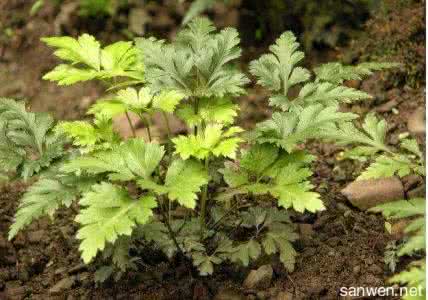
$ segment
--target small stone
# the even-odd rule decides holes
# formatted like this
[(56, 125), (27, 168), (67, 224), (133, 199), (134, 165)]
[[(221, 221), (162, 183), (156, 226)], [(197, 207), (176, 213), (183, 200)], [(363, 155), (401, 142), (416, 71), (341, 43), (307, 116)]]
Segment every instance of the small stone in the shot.
[(214, 298), (214, 300), (243, 300), (246, 298), (240, 292), (234, 289), (230, 288), (224, 288), (226, 289), (221, 289), (216, 295)]
[(361, 269), (362, 268), (358, 265), (356, 266), (354, 266), (353, 269), (353, 273), (355, 274), (359, 274)]
[(344, 189), (341, 192), (353, 205), (361, 210), (366, 210), (370, 208), (384, 203), (402, 199), (404, 198), (404, 190), (403, 185), (397, 177), (391, 177), (387, 178), (362, 180), (355, 181), (351, 183)]
[(415, 110), (409, 117), (408, 121), (407, 122), (408, 131), (416, 135), (424, 135), (426, 130), (425, 125), (425, 109), (422, 108)]
[(276, 296), (275, 300), (293, 300), (293, 295), (291, 293), (287, 292), (281, 292)]
[(40, 243), (45, 236), (46, 235), (44, 230), (37, 230), (39, 231), (30, 232), (28, 235), (28, 239), (30, 243)]
[(52, 294), (60, 294), (69, 289), (73, 286), (76, 280), (77, 279), (73, 276), (69, 277), (64, 278), (58, 282), (51, 288), (49, 289), (49, 293)]
[(265, 265), (260, 267), (256, 270), (252, 270), (249, 274), (245, 280), (243, 284), (244, 288), (249, 289), (258, 289), (262, 290), (267, 288), (270, 286), (273, 274), (273, 270), (271, 266), (272, 265)]

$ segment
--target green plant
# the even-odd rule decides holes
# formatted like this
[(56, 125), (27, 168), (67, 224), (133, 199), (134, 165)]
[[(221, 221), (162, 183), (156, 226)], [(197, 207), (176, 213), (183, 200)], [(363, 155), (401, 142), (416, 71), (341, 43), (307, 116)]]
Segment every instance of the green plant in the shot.
[[(350, 124), (343, 126), (339, 131), (338, 141), (344, 144), (352, 144), (357, 146), (344, 153), (344, 157), (354, 159), (371, 158), (371, 163), (356, 180), (381, 178), (395, 176), (402, 177), (413, 174), (425, 176), (425, 163), (423, 155), (416, 140), (409, 138), (402, 139), (397, 149), (387, 145), (385, 139), (387, 128), (385, 120), (377, 119), (374, 114), (367, 114), (361, 129), (357, 129)], [(397, 259), (404, 256), (419, 256), (424, 253), (426, 247), (425, 232), (425, 198), (411, 198), (383, 204), (373, 207), (368, 211), (380, 213), (388, 220), (409, 219), (409, 224), (404, 228), (405, 237), (403, 243), (398, 246), (387, 247), (385, 255), (385, 261), (394, 273)], [(426, 295), (425, 284), (425, 258), (411, 262), (407, 269), (393, 276), (389, 281), (393, 283), (403, 284), (410, 288), (420, 288), (423, 293), (415, 297), (406, 294), (402, 299), (425, 299)]]
[[(79, 226), (77, 234), (84, 263), (95, 261), (105, 264), (98, 270), (96, 278), (102, 281), (114, 274), (117, 279), (129, 268), (137, 268), (136, 262), (128, 250), (133, 247), (154, 246), (170, 257), (178, 255), (190, 259), (202, 275), (212, 274), (215, 265), (230, 261), (246, 266), (263, 255), (278, 254), (287, 271), (293, 271), (296, 254), (292, 244), (298, 237), (286, 209), (293, 209), (300, 213), (315, 212), (325, 209), (319, 195), (312, 190), (310, 165), (315, 158), (301, 147), (309, 139), (333, 139), (341, 136), (342, 125), (357, 117), (353, 114), (339, 112), (339, 103), (360, 100), (371, 97), (364, 92), (344, 86), (343, 81), (350, 78), (368, 76), (372, 71), (392, 66), (387, 64), (366, 64), (353, 67), (339, 66), (344, 72), (327, 72), (335, 65), (331, 64), (316, 70), (314, 80), (310, 71), (297, 65), (304, 57), (292, 32), (286, 32), (269, 48), (272, 52), (251, 63), (250, 69), (260, 84), (273, 92), (269, 102), (275, 111), (270, 119), (257, 125), (256, 129), (246, 135), (240, 127), (233, 125), (239, 109), (232, 99), (245, 93), (244, 85), (250, 81), (232, 62), (240, 56), (238, 32), (230, 27), (218, 32), (207, 19), (195, 19), (179, 33), (174, 43), (148, 38), (137, 39), (135, 43), (119, 42), (103, 48), (92, 36), (84, 35), (76, 39), (65, 37), (44, 38), (45, 42), (56, 49), (55, 53), (64, 62), (43, 77), (64, 85), (95, 79), (105, 82), (113, 94), (96, 102), (88, 111), (94, 121), (59, 122), (53, 133), (67, 137), (71, 143), (62, 159), (42, 175), (23, 197), (9, 234), (10, 240), (34, 219), (46, 214), (52, 215), (59, 206), (70, 206), (76, 199), (79, 210), (76, 220)], [(114, 131), (112, 120), (114, 116), (135, 114), (141, 119), (147, 131), (147, 141), (138, 136), (125, 140)], [(154, 112), (164, 116), (168, 137), (164, 145), (153, 140), (150, 130)], [(173, 113), (188, 126), (188, 134), (173, 136), (168, 123), (168, 115)], [(292, 99), (289, 95), (290, 88), (301, 88), (298, 96)], [(135, 136), (137, 130), (128, 122)], [(248, 144), (240, 150), (240, 144)]]

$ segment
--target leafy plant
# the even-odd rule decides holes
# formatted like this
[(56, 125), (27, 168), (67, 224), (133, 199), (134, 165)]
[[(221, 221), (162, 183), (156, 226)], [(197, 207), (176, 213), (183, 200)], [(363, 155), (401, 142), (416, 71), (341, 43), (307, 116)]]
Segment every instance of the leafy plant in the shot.
[[(386, 144), (385, 138), (387, 131), (386, 121), (378, 119), (372, 114), (368, 114), (365, 119), (361, 130), (349, 123), (339, 129), (336, 139), (343, 144), (352, 144), (357, 146), (344, 153), (344, 157), (355, 159), (368, 156), (374, 160), (362, 173), (356, 180), (396, 176), (403, 177), (412, 174), (425, 176), (425, 164), (424, 157), (416, 140), (408, 138), (403, 139), (396, 150)], [(379, 205), (368, 211), (380, 213), (388, 220), (408, 219), (410, 223), (403, 229), (406, 236), (402, 244), (397, 247), (386, 248), (385, 261), (394, 272), (397, 258), (414, 255), (418, 256), (424, 252), (426, 247), (425, 230), (425, 198), (412, 198)], [(410, 262), (408, 269), (397, 274), (390, 278), (391, 283), (403, 284), (407, 286), (422, 289), (422, 294), (415, 297), (407, 295), (402, 299), (425, 299), (426, 295), (425, 284), (425, 259)], [(352, 133), (352, 138), (348, 135)]]
[[(67, 137), (71, 145), (67, 147), (60, 146), (61, 159), (42, 174), (22, 199), (9, 234), (9, 240), (36, 218), (46, 215), (52, 216), (59, 207), (75, 204), (79, 209), (76, 219), (82, 257), (85, 263), (96, 261), (102, 264), (95, 277), (102, 281), (114, 274), (117, 279), (129, 268), (138, 267), (129, 250), (142, 244), (157, 248), (171, 258), (177, 255), (189, 259), (202, 275), (213, 274), (215, 266), (225, 262), (238, 263), (247, 266), (262, 256), (277, 254), (286, 269), (293, 272), (296, 254), (292, 244), (298, 237), (287, 210), (292, 209), (299, 213), (313, 213), (325, 209), (319, 195), (312, 190), (310, 166), (315, 157), (300, 148), (309, 139), (342, 139), (342, 128), (357, 116), (337, 110), (340, 103), (370, 98), (366, 93), (341, 85), (345, 79), (367, 76), (373, 71), (391, 66), (383, 64), (369, 64), (353, 67), (341, 66), (345, 70), (340, 74), (329, 71), (332, 65), (322, 66), (316, 70), (314, 80), (309, 70), (297, 66), (304, 56), (291, 32), (284, 33), (270, 49), (270, 53), (251, 63), (250, 70), (258, 78), (258, 82), (273, 93), (269, 103), (275, 111), (270, 119), (257, 125), (255, 130), (245, 135), (243, 129), (233, 124), (239, 110), (232, 98), (246, 93), (244, 87), (249, 81), (233, 62), (241, 53), (238, 34), (235, 29), (227, 28), (217, 32), (208, 19), (195, 19), (178, 34), (175, 42), (170, 43), (152, 38), (140, 38), (133, 42), (119, 42), (102, 48), (92, 36), (85, 34), (76, 39), (68, 37), (53, 37), (43, 39), (63, 62), (44, 77), (63, 86), (93, 79), (104, 81), (115, 93), (96, 102), (88, 111), (94, 121), (61, 122), (52, 130), (52, 121), (26, 125), (34, 130), (48, 129), (29, 134), (46, 149), (52, 137)], [(147, 129), (147, 140), (137, 136), (137, 131), (129, 121), (134, 137), (124, 140), (113, 128), (113, 116), (136, 114)], [(164, 115), (168, 138), (163, 146), (153, 139), (150, 130), (154, 113)], [(188, 126), (187, 134), (173, 136), (168, 123), (168, 114), (175, 114)], [(292, 99), (288, 92), (291, 87), (300, 89), (298, 96)], [(24, 113), (25, 118), (35, 119), (38, 115)], [(19, 135), (8, 134), (8, 140)], [(372, 136), (363, 136), (371, 141)]]
[(65, 137), (53, 131), (54, 121), (52, 117), (45, 113), (33, 113), (27, 111), (24, 103), (5, 98), (0, 98), (0, 158), (1, 172), (15, 172), (20, 176), (26, 179), (46, 168), (49, 167), (54, 160), (64, 155), (63, 148), (65, 141)]

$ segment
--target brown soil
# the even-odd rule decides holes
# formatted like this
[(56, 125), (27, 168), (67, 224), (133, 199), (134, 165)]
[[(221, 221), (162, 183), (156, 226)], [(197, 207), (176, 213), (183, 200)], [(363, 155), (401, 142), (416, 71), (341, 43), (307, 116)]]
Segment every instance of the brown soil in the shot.
[[(242, 288), (242, 283), (251, 268), (238, 268), (231, 266), (222, 266), (211, 278), (195, 277), (181, 262), (169, 262), (153, 250), (147, 249), (147, 257), (143, 257), (138, 271), (129, 272), (119, 281), (96, 285), (93, 281), (95, 266), (84, 266), (81, 262), (74, 237), (77, 227), (73, 220), (74, 210), (59, 210), (54, 221), (44, 218), (34, 223), (11, 242), (7, 242), (7, 233), (20, 198), (27, 186), (20, 182), (9, 184), (0, 189), (0, 299), (211, 299), (217, 295), (217, 299), (276, 299), (278, 292), (286, 292), (298, 299), (339, 299), (338, 292), (341, 286), (383, 286), (390, 275), (383, 262), (384, 249), (390, 238), (385, 232), (383, 218), (362, 212), (350, 206), (340, 194), (339, 190), (355, 178), (355, 174), (362, 166), (346, 162), (339, 163), (335, 160), (340, 148), (314, 143), (307, 146), (319, 157), (314, 169), (314, 183), (328, 207), (327, 211), (314, 215), (295, 216), (296, 222), (307, 224), (301, 227), (314, 229), (312, 233), (306, 232), (296, 246), (300, 254), (297, 261), (295, 272), (288, 274), (274, 257), (270, 262), (274, 268), (274, 279), (270, 288), (264, 291), (249, 291)], [(28, 18), (28, 1), (13, 0), (0, 5), (0, 9), (9, 13), (0, 15), (0, 22), (14, 28), (15, 36), (7, 43), (0, 43), (0, 96), (14, 97), (27, 99), (34, 110), (52, 112), (58, 119), (74, 119), (82, 117), (87, 106), (101, 94), (103, 88), (92, 83), (66, 87), (58, 87), (41, 79), (42, 75), (56, 64), (50, 50), (39, 42), (40, 37), (56, 33), (52, 23), (59, 13), (48, 6), (36, 17)], [(375, 96), (374, 100), (348, 108), (359, 113), (371, 111), (390, 101), (396, 101), (388, 108), (379, 111), (390, 122), (390, 143), (397, 143), (399, 134), (407, 131), (406, 122), (411, 113), (416, 109), (424, 106), (423, 82), (417, 88), (389, 86), (378, 76), (363, 83), (363, 88)], [(253, 88), (250, 94), (241, 100), (242, 115), (238, 121), (245, 127), (252, 127), (255, 122), (263, 119), (271, 113), (266, 106), (267, 94), (258, 88)], [(50, 293), (50, 289), (63, 279), (70, 285), (57, 295)], [(69, 20), (73, 25), (65, 24), (65, 31), (71, 31), (79, 20), (73, 19)], [(166, 36), (175, 30), (161, 26), (159, 30)], [(253, 49), (249, 52), (259, 53), (261, 49)], [(176, 22), (165, 22), (174, 27)], [(152, 263), (154, 256), (157, 263)], [(20, 16), (21, 21), (14, 20)], [(109, 36), (106, 40), (115, 39)]]

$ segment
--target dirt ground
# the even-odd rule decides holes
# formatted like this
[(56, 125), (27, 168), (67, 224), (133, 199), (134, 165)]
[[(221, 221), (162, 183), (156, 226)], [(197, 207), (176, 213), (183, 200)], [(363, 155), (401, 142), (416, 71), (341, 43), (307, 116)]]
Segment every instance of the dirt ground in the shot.
[[(320, 158), (315, 164), (313, 182), (329, 209), (315, 215), (294, 215), (294, 219), (300, 226), (302, 237), (295, 245), (299, 253), (295, 271), (289, 275), (275, 258), (271, 263), (274, 269), (274, 279), (271, 287), (262, 291), (244, 290), (242, 283), (249, 271), (257, 266), (242, 268), (224, 265), (211, 277), (195, 277), (179, 262), (169, 262), (149, 248), (144, 250), (139, 270), (128, 274), (119, 281), (97, 285), (92, 281), (95, 267), (82, 265), (74, 236), (78, 226), (72, 222), (74, 215), (73, 210), (59, 210), (54, 221), (42, 219), (34, 223), (11, 242), (7, 242), (7, 234), (20, 198), (26, 187), (23, 182), (16, 182), (0, 187), (0, 299), (200, 299), (339, 299), (339, 288), (345, 286), (383, 286), (391, 275), (384, 263), (384, 250), (391, 237), (385, 232), (383, 219), (379, 216), (362, 212), (351, 206), (339, 191), (355, 178), (354, 171), (363, 167), (349, 162), (338, 162), (336, 158), (341, 149), (330, 145), (312, 143), (307, 146)], [(0, 24), (11, 26), (14, 30), (14, 36), (6, 42), (0, 42), (0, 96), (26, 99), (33, 110), (51, 112), (59, 119), (75, 119), (83, 117), (87, 107), (103, 93), (103, 87), (94, 83), (82, 84), (64, 88), (42, 80), (42, 76), (55, 65), (56, 61), (50, 50), (39, 41), (40, 37), (58, 33), (58, 28), (67, 34), (76, 34), (78, 30), (87, 29), (107, 41), (122, 37), (108, 34), (116, 24), (105, 21), (103, 31), (97, 26), (77, 23), (78, 19), (62, 14), (48, 5), (36, 17), (28, 17), (29, 2), (14, 0), (0, 5)], [(408, 131), (407, 122), (415, 110), (424, 109), (425, 84), (420, 77), (415, 77), (419, 84), (407, 84), (405, 79), (401, 79), (395, 84), (391, 84), (389, 75), (381, 74), (362, 83), (362, 88), (375, 96), (373, 101), (345, 108), (360, 113), (376, 111), (390, 122), (389, 139), (391, 144), (397, 143), (399, 134)], [(271, 114), (266, 105), (267, 94), (258, 87), (252, 87), (248, 95), (240, 99), (242, 114), (238, 122), (246, 128)], [(174, 33), (177, 19), (171, 17), (157, 30), (166, 37)], [(348, 49), (326, 50), (329, 57), (341, 57)], [(400, 11), (390, 18), (397, 28), (403, 27)], [(245, 59), (266, 49), (254, 47), (245, 51)], [(383, 20), (371, 20), (368, 26), (373, 29)], [(416, 2), (411, 9), (423, 9), (424, 3)], [(376, 42), (371, 39), (363, 49), (371, 49)], [(312, 54), (313, 61), (319, 61), (320, 52)], [(418, 22), (414, 21), (411, 26), (422, 26), (423, 16)], [(361, 54), (352, 59), (357, 62)], [(405, 8), (402, 14), (409, 13)]]

